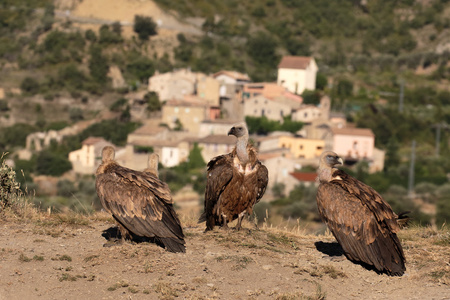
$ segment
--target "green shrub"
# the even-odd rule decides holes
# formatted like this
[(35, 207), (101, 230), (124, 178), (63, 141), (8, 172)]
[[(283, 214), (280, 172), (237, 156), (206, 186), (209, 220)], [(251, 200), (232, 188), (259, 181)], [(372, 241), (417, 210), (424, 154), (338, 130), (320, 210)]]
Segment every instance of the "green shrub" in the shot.
[(20, 191), (20, 184), (16, 180), (16, 173), (11, 167), (7, 165), (4, 159), (5, 153), (1, 156), (2, 163), (0, 169), (0, 209), (10, 205), (12, 201), (16, 198)]
[(156, 35), (157, 34), (156, 27), (157, 29), (157, 24), (155, 23), (151, 17), (136, 15), (134, 21), (133, 31), (137, 33), (140, 40), (148, 40), (150, 36)]

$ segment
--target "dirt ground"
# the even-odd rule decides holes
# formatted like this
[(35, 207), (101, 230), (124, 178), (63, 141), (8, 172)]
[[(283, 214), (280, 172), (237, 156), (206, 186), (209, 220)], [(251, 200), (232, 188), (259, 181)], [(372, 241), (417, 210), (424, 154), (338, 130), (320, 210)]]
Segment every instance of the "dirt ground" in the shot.
[(224, 231), (219, 229), (205, 234), (203, 224), (184, 227), (186, 238), (187, 250), (185, 254), (168, 252), (154, 244), (146, 243), (134, 244), (128, 243), (111, 247), (104, 247), (106, 240), (102, 235), (105, 230), (111, 229), (114, 225), (108, 216), (102, 214), (91, 218), (52, 216), (30, 221), (0, 221), (0, 300), (15, 299), (244, 299), (450, 299), (450, 235), (448, 231), (439, 231), (423, 228), (407, 230), (400, 235), (408, 262), (406, 275), (399, 277), (390, 277), (345, 260), (339, 262), (328, 259), (327, 253), (340, 250), (331, 235), (317, 236), (285, 231), (261, 226), (257, 230), (248, 222), (245, 229), (240, 231)]

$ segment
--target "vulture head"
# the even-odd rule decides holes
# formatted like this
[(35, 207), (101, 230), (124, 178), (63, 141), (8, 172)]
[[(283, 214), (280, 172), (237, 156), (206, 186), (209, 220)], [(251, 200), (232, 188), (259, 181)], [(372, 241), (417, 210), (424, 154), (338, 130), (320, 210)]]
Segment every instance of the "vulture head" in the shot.
[(233, 135), (237, 137), (238, 139), (242, 137), (248, 137), (248, 130), (245, 122), (242, 122), (235, 125), (229, 130), (228, 135)]
[(111, 161), (113, 161), (115, 157), (115, 151), (113, 147), (111, 146), (105, 146), (102, 151), (102, 162), (105, 163)]
[(318, 175), (317, 180), (320, 182), (328, 182), (333, 179), (332, 178), (332, 174), (334, 171), (335, 166), (343, 165), (343, 160), (334, 152), (330, 151), (326, 151), (322, 153), (319, 162)]
[(343, 165), (343, 161), (341, 157), (338, 156), (335, 152), (329, 151), (325, 151), (321, 156), (320, 158), (319, 165), (324, 166), (326, 166), (330, 168), (334, 168), (336, 166)]

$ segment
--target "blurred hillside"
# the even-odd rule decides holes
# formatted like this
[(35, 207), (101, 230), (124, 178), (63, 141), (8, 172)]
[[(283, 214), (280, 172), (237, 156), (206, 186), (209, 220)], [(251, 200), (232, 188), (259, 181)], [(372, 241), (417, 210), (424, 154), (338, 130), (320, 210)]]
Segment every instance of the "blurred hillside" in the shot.
[[(278, 63), (283, 55), (312, 55), (318, 63), (317, 90), (303, 93), (304, 103), (316, 103), (321, 94), (330, 95), (333, 111), (342, 113), (359, 127), (371, 128), (376, 136), (376, 146), (386, 151), (385, 171), (368, 176), (364, 164), (352, 170), (356, 176), (382, 192), (402, 209), (426, 205), (430, 214), (450, 211), (448, 176), (450, 160), (445, 154), (449, 152), (450, 96), (449, 86), (450, 64), (450, 2), (445, 0), (424, 1), (414, 0), (385, 1), (267, 0), (252, 1), (214, 0), (139, 1), (75, 0), (5, 0), (0, 3), (0, 149), (12, 153), (24, 147), (28, 133), (68, 127), (82, 121), (93, 121), (93, 125), (88, 126), (75, 135), (34, 154), (30, 161), (15, 160), (16, 170), (22, 170), (28, 179), (33, 175), (45, 175), (49, 165), (62, 167), (53, 175), (60, 176), (67, 170), (67, 154), (79, 148), (82, 140), (92, 134), (100, 135), (120, 145), (125, 143), (127, 134), (138, 127), (140, 120), (134, 118), (132, 105), (136, 99), (144, 103), (144, 117), (151, 118), (150, 102), (144, 99), (148, 78), (157, 71), (161, 73), (186, 67), (198, 72), (213, 73), (222, 70), (236, 70), (249, 75), (254, 82), (275, 81)], [(58, 178), (61, 197), (77, 195), (80, 190), (92, 203), (92, 178), (75, 179), (66, 174), (67, 178)], [(293, 199), (314, 193), (300, 188), (292, 195), (280, 194), (278, 204), (295, 206), (284, 211), (304, 211), (305, 204), (310, 207), (310, 197), (301, 205)], [(412, 140), (417, 142), (415, 168), (415, 202), (406, 199)], [(285, 217), (305, 217), (286, 213)], [(174, 181), (183, 179), (174, 175)]]

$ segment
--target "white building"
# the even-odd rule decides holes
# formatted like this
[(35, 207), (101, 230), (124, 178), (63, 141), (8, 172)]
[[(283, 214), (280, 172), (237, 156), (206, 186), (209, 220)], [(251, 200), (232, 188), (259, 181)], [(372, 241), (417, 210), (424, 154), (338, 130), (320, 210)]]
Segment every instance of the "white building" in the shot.
[(316, 77), (318, 69), (317, 65), (313, 57), (291, 56), (284, 56), (278, 66), (277, 84), (282, 86), (286, 88), (291, 92), (297, 94), (302, 94), (305, 89), (310, 90), (316, 90)]

